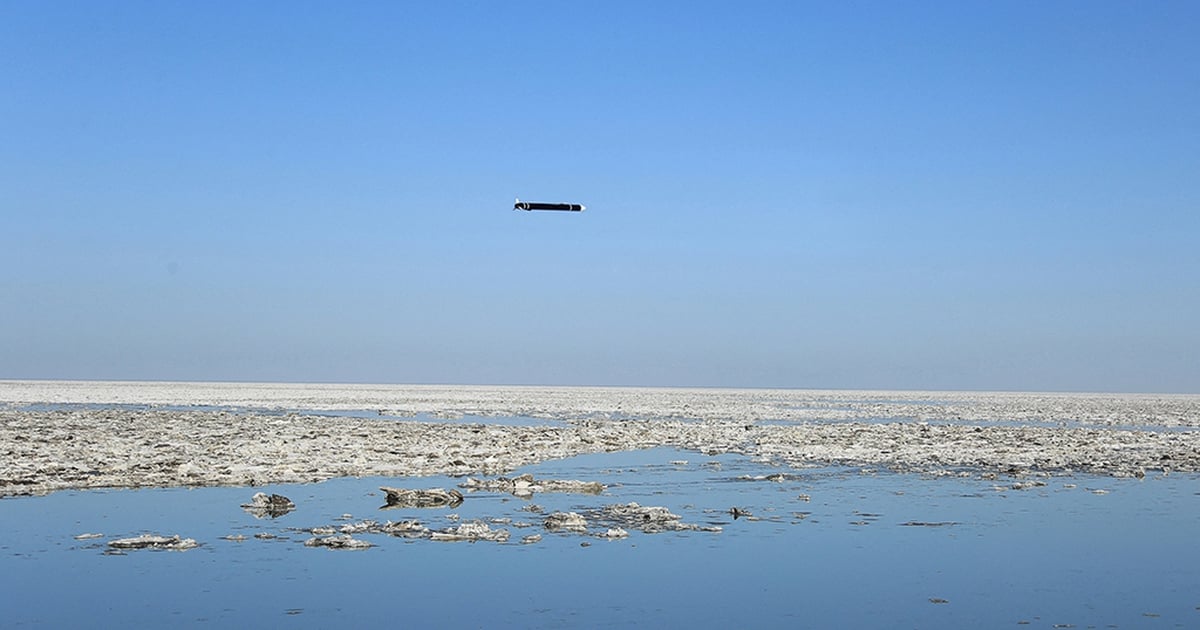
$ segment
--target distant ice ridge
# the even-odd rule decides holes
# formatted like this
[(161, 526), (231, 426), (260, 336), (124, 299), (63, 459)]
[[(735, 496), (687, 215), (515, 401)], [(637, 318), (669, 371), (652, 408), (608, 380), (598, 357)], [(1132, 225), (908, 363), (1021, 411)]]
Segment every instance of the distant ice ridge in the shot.
[(1200, 428), (1200, 395), (814, 390), (678, 388), (643, 388), (333, 384), (57, 381), (0, 381), (0, 405), (62, 404), (184, 406), (303, 411), (369, 410), (392, 416), (428, 415), (450, 419), (467, 415), (496, 416), (525, 416), (566, 420), (589, 419), (653, 419), (816, 422), (855, 421), (993, 422), (1042, 425), (1174, 428)]

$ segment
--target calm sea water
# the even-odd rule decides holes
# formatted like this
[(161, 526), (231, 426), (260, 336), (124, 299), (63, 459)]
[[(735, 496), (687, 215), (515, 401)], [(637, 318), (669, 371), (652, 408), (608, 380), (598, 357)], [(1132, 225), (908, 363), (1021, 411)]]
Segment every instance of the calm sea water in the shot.
[[(499, 493), (471, 493), (457, 509), (381, 510), (380, 484), (414, 488), (454, 487), (463, 480), (445, 477), (344, 479), (317, 484), (242, 488), (82, 491), (0, 500), (0, 625), (7, 627), (319, 627), (398, 624), (402, 627), (654, 627), (965, 628), (969, 627), (1200, 628), (1200, 476), (1176, 474), (1139, 480), (1080, 475), (1045, 479), (1048, 485), (1022, 490), (1003, 489), (1012, 479), (937, 478), (840, 468), (780, 469), (739, 457), (655, 449), (641, 452), (583, 456), (522, 469), (540, 478), (597, 480), (610, 486), (604, 495), (538, 494), (530, 501)], [(293, 529), (345, 524), (345, 513), (355, 520), (417, 519), (434, 530), (475, 518), (534, 523), (530, 529), (498, 524), (513, 534), (509, 542), (451, 543), (360, 534), (377, 546), (359, 552), (304, 547), (309, 534)], [(668, 508), (689, 523), (721, 526), (722, 532), (691, 531), (648, 534), (631, 529), (628, 539), (611, 540), (545, 532), (527, 506), (578, 512), (629, 501)], [(106, 553), (106, 541), (145, 532), (194, 538), (203, 545), (185, 552), (141, 550), (116, 556)], [(298, 509), (277, 519), (257, 519), (240, 508), (257, 490), (285, 494)], [(520, 544), (523, 535), (542, 533), (536, 544)], [(105, 534), (98, 540), (75, 540), (88, 531)], [(731, 518), (733, 506), (755, 518)], [(255, 533), (275, 534), (275, 540), (256, 540)], [(243, 543), (222, 539), (240, 533)]]

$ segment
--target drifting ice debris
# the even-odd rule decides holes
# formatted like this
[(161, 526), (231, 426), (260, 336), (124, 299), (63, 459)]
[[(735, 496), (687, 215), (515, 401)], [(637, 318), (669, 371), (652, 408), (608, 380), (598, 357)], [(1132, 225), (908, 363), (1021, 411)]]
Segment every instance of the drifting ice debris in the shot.
[(473, 542), (481, 540), (500, 542), (508, 541), (509, 531), (504, 529), (492, 530), (487, 524), (480, 521), (471, 521), (449, 529), (431, 532), (431, 539), (437, 541), (468, 541)]
[(627, 531), (619, 527), (607, 529), (606, 533), (599, 535), (604, 538), (613, 539), (627, 538), (629, 535)]
[(386, 493), (386, 505), (380, 509), (395, 508), (407, 508), (458, 507), (463, 501), (463, 495), (458, 491), (452, 489), (448, 491), (440, 488), (424, 490), (416, 490), (399, 488), (381, 487), (379, 488)]
[(278, 518), (295, 509), (295, 504), (289, 499), (282, 495), (259, 492), (253, 495), (251, 502), (240, 507), (257, 518)]
[(148, 534), (144, 534), (136, 537), (113, 540), (108, 542), (108, 546), (117, 549), (142, 549), (146, 548), (170, 550), (187, 550), (199, 546), (195, 540), (190, 538), (184, 539), (177, 535), (168, 537)]
[(582, 533), (587, 532), (587, 522), (585, 518), (579, 514), (574, 512), (556, 512), (547, 516), (544, 520), (544, 526), (547, 530), (554, 531), (572, 531)]
[(787, 473), (774, 473), (765, 475), (741, 475), (735, 478), (736, 481), (764, 481), (779, 482), (797, 480), (802, 479), (799, 475)]
[[(312, 534), (314, 538), (305, 543), (310, 546), (321, 546), (340, 545), (342, 540), (356, 534), (386, 534), (400, 537), (413, 538), (420, 538), (429, 536), (429, 529), (423, 526), (417, 520), (407, 520), (396, 522), (388, 521), (382, 524), (370, 519), (353, 523), (349, 523), (338, 526), (325, 526), (301, 529), (295, 530)], [(350, 547), (359, 542), (355, 541)]]
[(522, 498), (527, 498), (538, 492), (574, 493), (596, 495), (603, 493), (605, 486), (597, 482), (589, 482), (574, 480), (536, 480), (532, 474), (527, 473), (513, 478), (500, 477), (494, 480), (480, 480), (469, 478), (459, 486), (468, 490), (479, 491), (507, 492)]
[(658, 506), (641, 506), (634, 501), (627, 504), (614, 504), (604, 508), (605, 514), (617, 520), (626, 520), (636, 524), (657, 524), (662, 525), (672, 523), (678, 523), (682, 520), (680, 516), (672, 513), (667, 508)]
[(410, 538), (419, 538), (429, 535), (429, 529), (423, 526), (417, 520), (407, 520), (398, 522), (388, 522), (380, 528), (382, 532), (395, 536)]
[(364, 549), (372, 547), (372, 543), (354, 538), (348, 534), (336, 535), (322, 538), (318, 537), (311, 538), (304, 543), (305, 546), (312, 547), (325, 547), (333, 549)]
[(350, 523), (339, 526), (338, 531), (343, 534), (349, 534), (373, 532), (379, 529), (377, 522), (372, 520), (364, 520), (357, 523)]
[(103, 533), (85, 533), (74, 536), (74, 539), (79, 540), (87, 540), (99, 538), (103, 537)]
[(719, 532), (723, 530), (718, 526), (701, 526), (683, 523), (680, 516), (672, 513), (666, 507), (652, 506), (642, 506), (634, 502), (607, 506), (600, 510), (589, 513), (589, 519), (627, 529), (638, 529), (646, 533), (656, 533), (664, 531), (702, 531)]

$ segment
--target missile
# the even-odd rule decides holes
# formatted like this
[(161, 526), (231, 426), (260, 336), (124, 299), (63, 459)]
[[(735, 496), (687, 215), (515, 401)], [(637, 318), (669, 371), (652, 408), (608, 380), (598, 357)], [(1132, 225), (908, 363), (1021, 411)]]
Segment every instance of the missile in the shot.
[(524, 202), (517, 198), (513, 207), (514, 210), (523, 210), (527, 211), (538, 210), (563, 211), (570, 211), (577, 212), (585, 210), (585, 206), (581, 204), (557, 203)]

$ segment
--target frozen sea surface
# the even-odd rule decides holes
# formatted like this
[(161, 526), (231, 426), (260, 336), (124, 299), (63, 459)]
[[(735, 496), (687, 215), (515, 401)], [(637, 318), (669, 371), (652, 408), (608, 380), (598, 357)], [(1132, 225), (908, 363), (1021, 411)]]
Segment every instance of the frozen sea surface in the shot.
[[(1027, 478), (932, 477), (848, 468), (780, 469), (737, 455), (710, 456), (660, 447), (643, 451), (588, 455), (521, 468), (540, 479), (579, 479), (609, 486), (602, 496), (544, 493), (527, 500), (496, 492), (468, 492), (458, 508), (382, 510), (381, 485), (412, 488), (455, 487), (465, 479), (447, 477), (338, 479), (316, 484), (229, 488), (70, 491), (0, 500), (1, 618), (5, 627), (319, 627), (394, 624), (409, 627), (755, 627), (963, 628), (967, 627), (1200, 628), (1200, 476), (1151, 474), (1142, 480), (1083, 475)], [(433, 530), (478, 518), (512, 533), (508, 542), (443, 542), (369, 534), (355, 536), (376, 546), (357, 551), (305, 547), (308, 528), (363, 521), (417, 519)], [(635, 530), (618, 540), (546, 531), (541, 516), (558, 510), (580, 512), (631, 501), (646, 506), (663, 506), (706, 531), (647, 533)], [(148, 532), (196, 539), (201, 545), (192, 550), (108, 552), (107, 541)], [(258, 519), (240, 508), (257, 491), (280, 493), (296, 502), (296, 510), (276, 519)], [(535, 544), (519, 542), (531, 534), (543, 535)], [(100, 538), (77, 540), (84, 533), (102, 533)]]
[(350, 409), (297, 409), (217, 405), (190, 405), (107, 403), (50, 403), (22, 404), (0, 403), (0, 408), (28, 412), (74, 411), (95, 412), (110, 410), (126, 411), (209, 412), (223, 412), (231, 414), (251, 414), (283, 417), (302, 414), (335, 418), (354, 418), (388, 420), (404, 422), (451, 423), (469, 424), (473, 423), (506, 426), (562, 426), (562, 422), (550, 419), (525, 416), (488, 416), (473, 414), (456, 414), (451, 417), (440, 417), (426, 413), (417, 413), (409, 415), (397, 415), (378, 410)]

